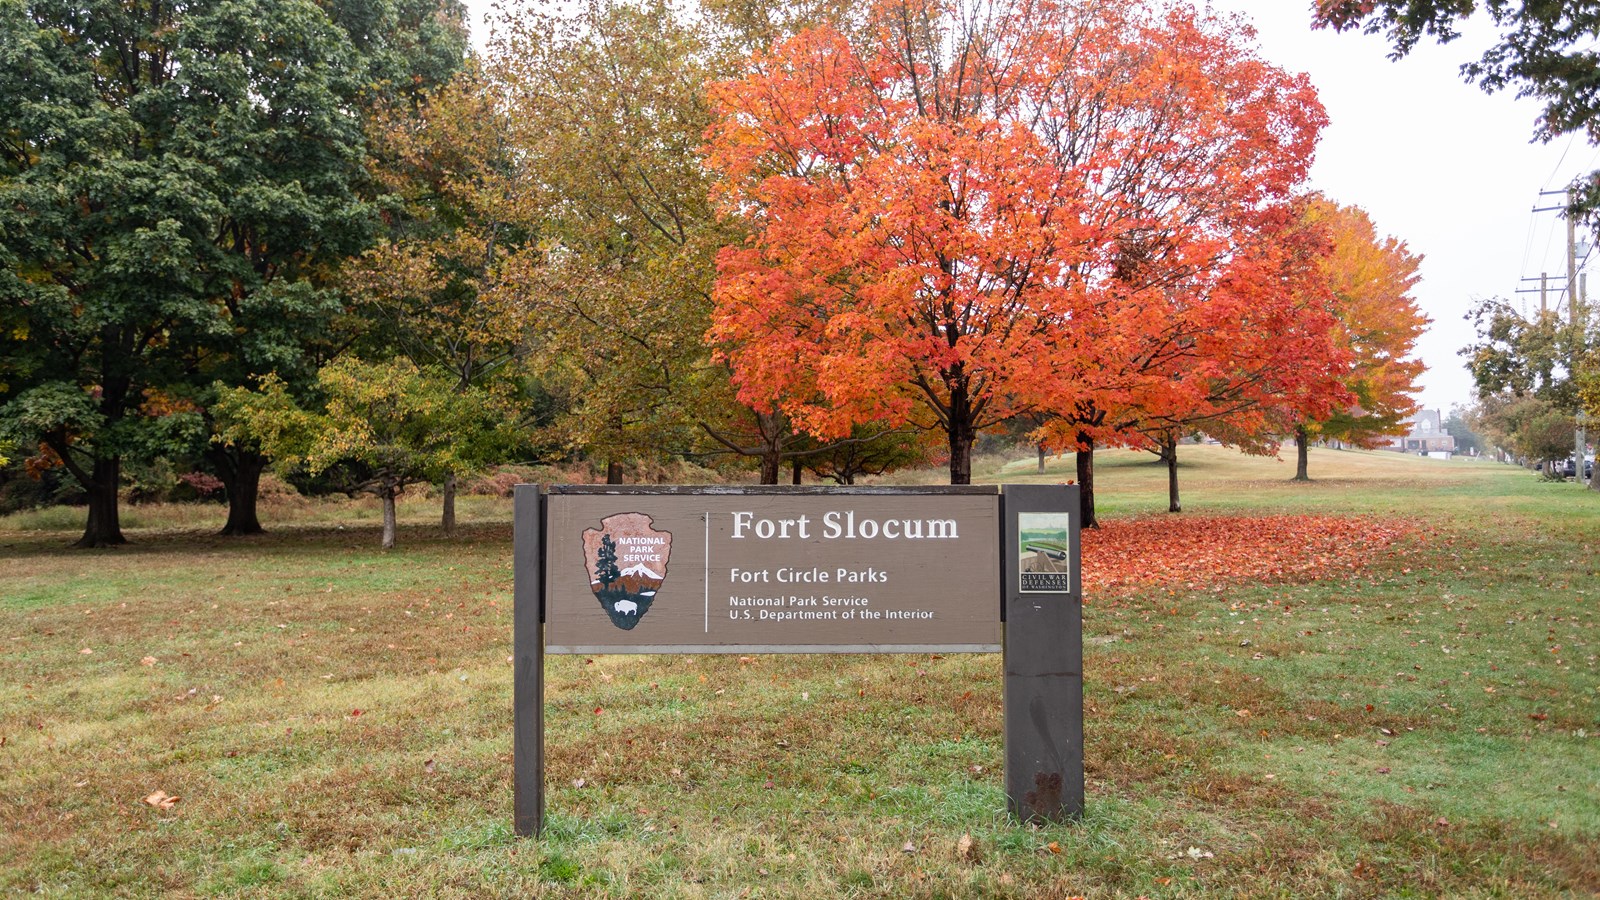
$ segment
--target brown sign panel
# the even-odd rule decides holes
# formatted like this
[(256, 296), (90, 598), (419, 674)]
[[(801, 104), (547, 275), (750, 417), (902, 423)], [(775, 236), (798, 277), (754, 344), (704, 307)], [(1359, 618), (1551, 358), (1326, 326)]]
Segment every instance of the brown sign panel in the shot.
[(547, 498), (545, 578), (546, 651), (554, 653), (631, 652), (789, 652), (998, 651), (1001, 645), (999, 503), (997, 494), (905, 493), (840, 494), (732, 493), (560, 493), (557, 488)]

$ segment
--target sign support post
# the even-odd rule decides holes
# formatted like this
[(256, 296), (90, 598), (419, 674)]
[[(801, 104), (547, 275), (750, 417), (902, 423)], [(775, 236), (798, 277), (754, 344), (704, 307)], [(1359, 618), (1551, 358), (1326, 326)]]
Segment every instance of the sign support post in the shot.
[[(1021, 821), (1057, 821), (1081, 815), (1084, 809), (1083, 706), (1079, 488), (1075, 486), (1007, 485), (1004, 489), (1002, 598), (1005, 624), (1003, 709), (1005, 758), (1005, 785), (1009, 809)], [(1057, 563), (1062, 572), (1025, 572), (1023, 562), (1030, 549), (1044, 561)], [(1053, 535), (1030, 542), (1030, 535)], [(1059, 544), (1052, 536), (1064, 532)]]
[(544, 678), (543, 594), (544, 590), (544, 541), (543, 528), (545, 496), (539, 485), (517, 485), (514, 489), (514, 601), (513, 624), (514, 702), (514, 831), (519, 836), (540, 836), (544, 817), (544, 759), (543, 730)]

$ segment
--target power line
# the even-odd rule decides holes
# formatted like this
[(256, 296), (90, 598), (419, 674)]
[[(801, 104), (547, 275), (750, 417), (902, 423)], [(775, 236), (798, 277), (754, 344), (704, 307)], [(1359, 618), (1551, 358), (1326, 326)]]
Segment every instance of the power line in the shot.
[(1541, 188), (1546, 190), (1560, 171), (1562, 166), (1578, 135), (1578, 131), (1574, 131), (1569, 135), (1569, 139), (1559, 159), (1551, 173), (1547, 178)]

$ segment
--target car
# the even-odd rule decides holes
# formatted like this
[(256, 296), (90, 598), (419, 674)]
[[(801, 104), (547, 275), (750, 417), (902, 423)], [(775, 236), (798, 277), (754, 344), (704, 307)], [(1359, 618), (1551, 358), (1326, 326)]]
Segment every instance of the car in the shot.
[[(1553, 469), (1556, 477), (1573, 478), (1576, 474), (1577, 467), (1574, 458), (1570, 457), (1563, 460), (1554, 460)], [(1588, 481), (1592, 476), (1594, 462), (1592, 458), (1585, 458), (1583, 465), (1583, 478)]]

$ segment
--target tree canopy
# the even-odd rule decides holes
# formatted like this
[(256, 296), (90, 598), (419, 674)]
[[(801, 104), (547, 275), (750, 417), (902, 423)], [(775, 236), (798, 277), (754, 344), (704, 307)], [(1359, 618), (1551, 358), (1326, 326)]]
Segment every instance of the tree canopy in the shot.
[[(366, 244), (377, 220), (366, 182), (361, 115), (365, 103), (391, 86), (407, 91), (426, 79), (400, 60), (425, 45), (434, 61), (460, 55), (462, 32), (451, 32), (437, 5), (400, 14), (379, 0), (360, 7), (295, 0), (202, 1), (188, 4), (3, 0), (0, 20), (0, 291), (12, 325), (1, 333), (0, 419), (47, 460), (67, 467), (91, 498), (84, 546), (121, 543), (116, 500), (122, 457), (137, 450), (152, 424), (151, 403), (165, 393), (203, 402), (208, 383), (281, 370), (290, 379), (316, 370), (304, 359), (342, 305), (325, 283), (328, 269)], [(375, 29), (361, 36), (340, 25), (340, 17), (368, 19)], [(413, 22), (420, 32), (396, 31), (400, 21)]]
[(1323, 266), (1337, 324), (1335, 338), (1349, 354), (1349, 367), (1340, 380), (1350, 399), (1333, 407), (1325, 416), (1308, 416), (1307, 434), (1317, 434), (1360, 447), (1382, 446), (1387, 437), (1405, 433), (1409, 417), (1415, 410), (1416, 381), (1425, 367), (1414, 355), (1415, 345), (1429, 323), (1412, 294), (1422, 259), (1394, 236), (1381, 236), (1366, 211), (1316, 196), (1305, 211), (1310, 223), (1325, 230), (1331, 245)]
[(1028, 410), (1069, 411), (1126, 386), (1113, 375), (1139, 368), (1140, 345), (1171, 293), (1215, 277), (1223, 259), (1303, 178), (1323, 117), (1308, 83), (1260, 61), (1235, 23), (1178, 5), (1162, 12), (1123, 2), (1082, 6), (1028, 3), (964, 4), (900, 0), (872, 5), (866, 28), (848, 34), (828, 25), (809, 29), (753, 58), (746, 76), (713, 87), (718, 112), (709, 150), (724, 211), (753, 231), (752, 241), (721, 254), (712, 331), (733, 367), (741, 399), (761, 410), (780, 409), (812, 434), (840, 436), (862, 421), (904, 422), (919, 405), (948, 437), (952, 483), (969, 481), (971, 445), (978, 432)]

